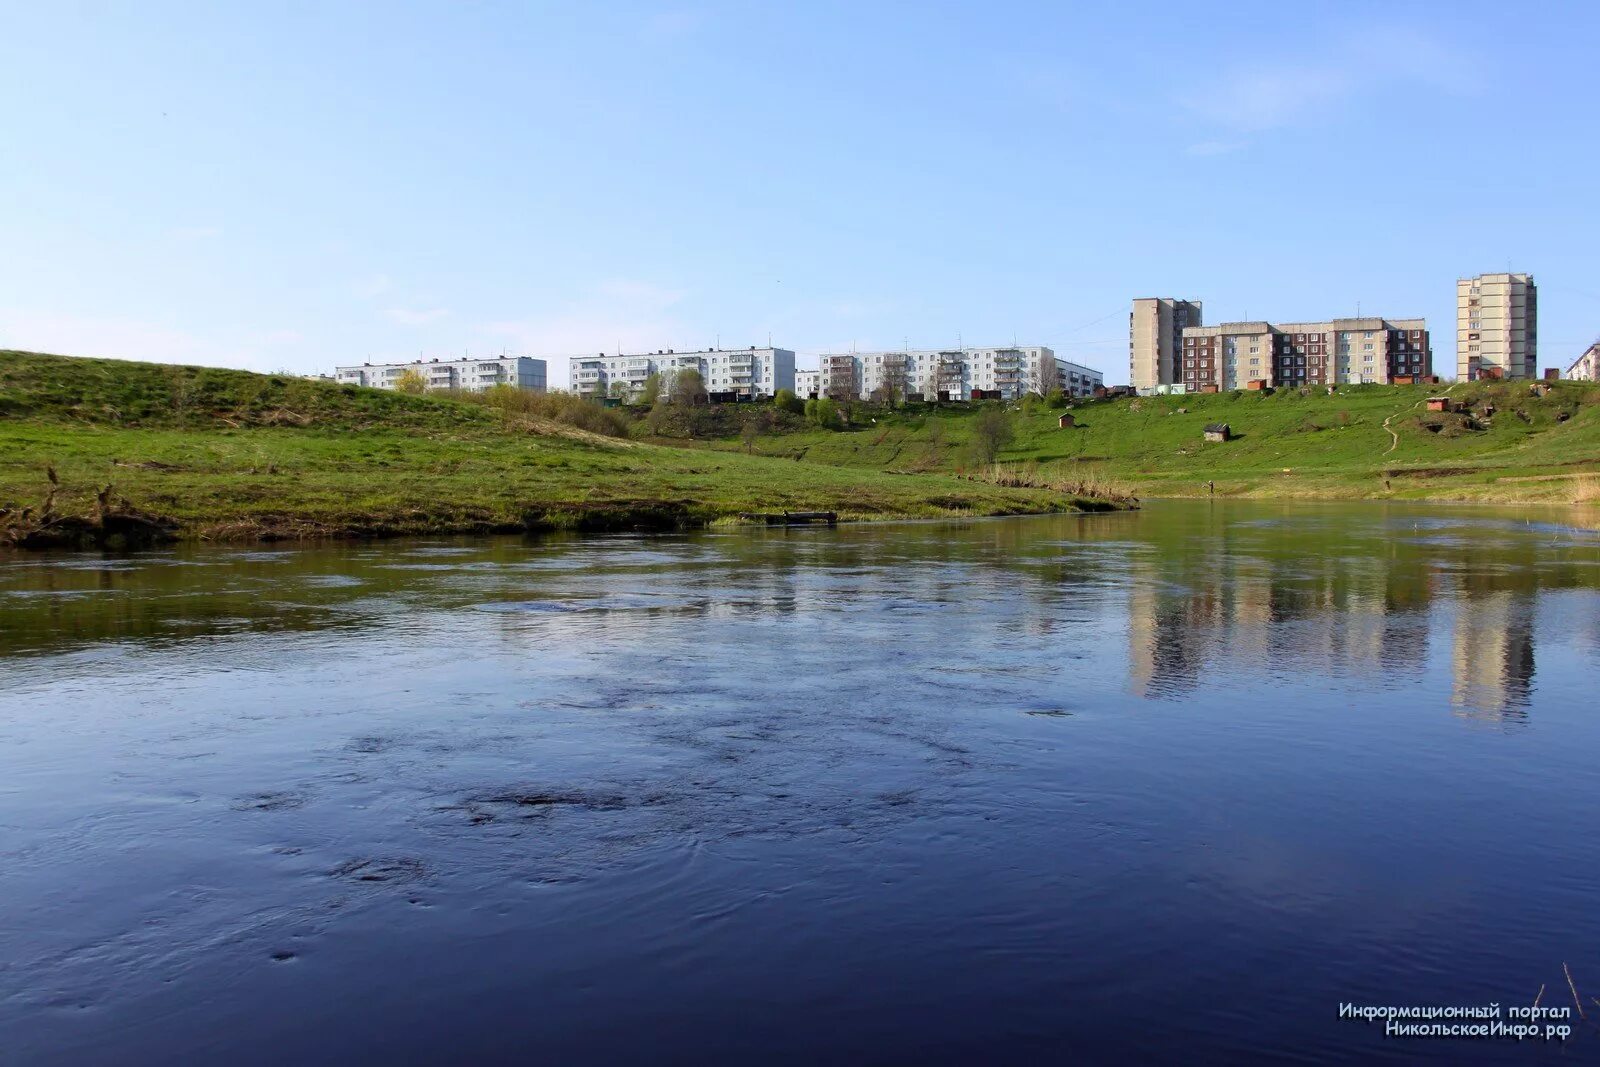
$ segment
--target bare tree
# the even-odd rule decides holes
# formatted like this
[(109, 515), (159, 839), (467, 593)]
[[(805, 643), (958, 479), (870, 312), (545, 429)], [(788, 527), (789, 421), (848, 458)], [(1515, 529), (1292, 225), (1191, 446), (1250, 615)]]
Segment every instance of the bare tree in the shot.
[(1045, 354), (1040, 356), (1039, 385), (1039, 395), (1047, 397), (1053, 392), (1062, 388), (1062, 378), (1060, 370), (1053, 356)]
[(906, 395), (908, 377), (905, 362), (884, 363), (880, 371), (879, 382), (871, 394), (874, 402), (892, 407), (900, 403)]
[(973, 425), (972, 442), (974, 457), (979, 463), (988, 464), (994, 463), (999, 454), (1013, 440), (1014, 432), (1009, 416), (999, 407), (986, 407), (976, 418)]
[(698, 370), (692, 368), (678, 369), (672, 376), (669, 394), (671, 404), (687, 407), (703, 405), (708, 402), (708, 396), (703, 377)]

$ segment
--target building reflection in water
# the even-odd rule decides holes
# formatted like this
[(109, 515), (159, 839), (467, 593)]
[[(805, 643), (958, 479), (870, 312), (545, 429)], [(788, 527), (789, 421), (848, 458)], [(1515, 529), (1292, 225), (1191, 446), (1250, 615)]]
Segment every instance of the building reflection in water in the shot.
[(1129, 554), (1128, 626), (1129, 690), (1144, 699), (1174, 699), (1231, 677), (1298, 672), (1329, 676), (1383, 674), (1398, 682), (1419, 679), (1426, 670), (1435, 620), (1454, 629), (1438, 636), (1450, 638), (1450, 706), (1457, 715), (1497, 722), (1524, 722), (1534, 689), (1536, 623), (1544, 591), (1596, 587), (1593, 539), (1559, 542), (1523, 524), (1465, 514), (1424, 523), (1397, 516), (1381, 522), (1335, 523), (1289, 534), (1269, 523), (1230, 523), (1220, 511), (1213, 524), (1156, 537), (1160, 550)]
[(1457, 606), (1452, 653), (1453, 690), (1450, 703), (1458, 715), (1502, 721), (1526, 719), (1534, 672), (1534, 636), (1535, 598), (1530, 595), (1501, 592), (1464, 600)]

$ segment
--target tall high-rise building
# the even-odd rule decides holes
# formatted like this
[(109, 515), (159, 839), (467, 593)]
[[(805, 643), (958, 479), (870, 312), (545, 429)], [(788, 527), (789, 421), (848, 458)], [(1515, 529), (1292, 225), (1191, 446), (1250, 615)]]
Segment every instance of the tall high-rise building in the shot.
[(1203, 325), (1201, 302), (1159, 297), (1134, 299), (1130, 319), (1130, 383), (1136, 389), (1144, 389), (1174, 382), (1181, 377), (1177, 371), (1184, 329)]
[(1537, 293), (1533, 276), (1528, 274), (1494, 273), (1458, 280), (1457, 377), (1462, 380), (1485, 378), (1532, 379), (1537, 377)]

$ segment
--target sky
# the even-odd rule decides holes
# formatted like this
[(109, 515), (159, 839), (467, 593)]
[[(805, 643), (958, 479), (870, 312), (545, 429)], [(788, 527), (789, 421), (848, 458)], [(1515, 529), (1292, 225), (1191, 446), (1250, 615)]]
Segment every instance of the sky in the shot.
[(1600, 4), (1272, 3), (1083, 5), (1052, 3), (539, 4), (535, 3), (0, 3), (0, 348), (311, 373), (362, 361), (507, 353), (546, 357), (559, 387), (571, 354), (778, 344), (810, 367), (825, 350), (1038, 343), (1126, 382), (1128, 303), (1140, 295), (1203, 299), (1206, 320), (1305, 321), (1357, 313), (1429, 318), (1437, 372), (1454, 372), (1454, 279), (1486, 271), (1531, 271), (1540, 285), (1540, 364), (1565, 366), (1600, 334), (1600, 112), (1593, 54)]

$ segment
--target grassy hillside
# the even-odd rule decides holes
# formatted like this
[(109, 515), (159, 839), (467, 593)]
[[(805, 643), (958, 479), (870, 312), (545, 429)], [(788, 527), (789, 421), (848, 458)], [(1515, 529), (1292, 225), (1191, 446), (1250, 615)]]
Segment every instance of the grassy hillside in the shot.
[[(1563, 381), (1542, 397), (1532, 395), (1527, 383), (1478, 383), (1443, 386), (1346, 386), (1334, 393), (1281, 390), (1267, 397), (1258, 393), (1198, 395), (1079, 402), (1071, 411), (1079, 426), (1057, 429), (1058, 410), (1039, 409), (1014, 415), (1015, 439), (1000, 453), (1000, 462), (1025, 479), (1119, 484), (1145, 496), (1178, 496), (1210, 493), (1257, 496), (1375, 497), (1499, 501), (1572, 501), (1600, 495), (1600, 385)], [(858, 469), (958, 471), (973, 466), (968, 447), (975, 413), (970, 407), (951, 405), (935, 410), (884, 413), (844, 433), (819, 430), (765, 437), (754, 446), (759, 453)], [(1424, 398), (1447, 392), (1483, 415), (1443, 416), (1426, 413)], [(1225, 444), (1204, 444), (1201, 429), (1215, 421), (1227, 422), (1237, 438)], [(713, 448), (744, 448), (742, 443), (724, 439)]]
[(846, 518), (995, 514), (1067, 510), (1096, 504), (1041, 490), (1008, 488), (938, 475), (916, 477), (758, 457), (662, 447), (606, 437), (531, 417), (503, 415), (480, 405), (252, 373), (0, 351), (0, 495), (0, 527), (27, 507), (37, 510), (50, 490), (47, 467), (60, 477), (52, 508), (59, 513), (92, 514), (96, 492), (109, 484), (135, 508), (174, 520), (180, 536), (224, 538), (446, 532), (712, 522), (743, 511), (834, 510)]

